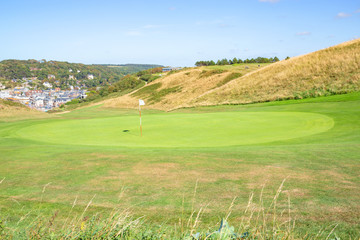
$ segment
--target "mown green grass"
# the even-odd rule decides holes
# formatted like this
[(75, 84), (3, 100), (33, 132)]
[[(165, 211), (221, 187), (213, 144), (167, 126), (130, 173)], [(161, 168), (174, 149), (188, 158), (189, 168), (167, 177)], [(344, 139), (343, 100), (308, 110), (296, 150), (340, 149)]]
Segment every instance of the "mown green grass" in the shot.
[[(201, 216), (201, 224), (204, 228), (215, 225), (227, 213), (233, 199), (237, 196), (230, 219), (231, 225), (237, 225), (242, 216), (250, 194), (254, 191), (254, 200), (258, 200), (262, 187), (266, 185), (263, 191), (264, 205), (268, 206), (283, 179), (287, 177), (279, 202), (278, 209), (287, 211), (287, 196), (291, 198), (291, 215), (296, 221), (295, 233), (302, 236), (306, 233), (316, 234), (323, 227), (330, 231), (338, 223), (334, 232), (342, 238), (359, 237), (360, 205), (360, 172), (359, 168), (360, 144), (360, 93), (322, 98), (274, 102), (237, 106), (225, 106), (184, 109), (169, 113), (147, 110), (143, 110), (144, 138), (136, 136), (138, 116), (136, 110), (122, 110), (106, 109), (99, 106), (78, 110), (49, 119), (37, 119), (22, 121), (0, 122), (0, 180), (6, 177), (0, 186), (0, 216), (16, 225), (22, 216), (36, 212), (50, 215), (59, 209), (58, 222), (64, 221), (76, 197), (76, 206), (73, 211), (80, 214), (94, 195), (91, 213), (98, 212), (105, 214), (116, 208), (130, 207), (135, 216), (145, 216), (153, 224), (164, 224), (172, 227), (184, 216), (190, 216), (193, 209), (198, 210), (206, 205), (206, 209)], [(244, 138), (251, 138), (252, 132), (245, 129), (258, 129), (259, 138), (269, 130), (281, 127), (285, 129), (267, 133), (276, 141), (255, 141), (250, 144), (244, 144)], [(246, 120), (248, 128), (234, 128), (231, 124), (234, 118), (239, 118), (239, 124)], [(126, 122), (136, 121), (136, 126), (123, 128), (122, 119)], [(172, 125), (179, 125), (174, 130), (178, 138), (170, 141)], [(135, 137), (122, 138), (123, 130), (129, 130)], [(149, 135), (156, 133), (147, 128), (146, 124), (156, 129), (159, 138)], [(63, 129), (65, 134), (60, 137), (48, 136), (51, 132), (56, 135), (63, 132), (58, 129)], [(85, 131), (80, 131), (80, 127), (95, 124), (93, 128), (88, 127)], [(111, 131), (118, 122), (120, 131)], [(326, 127), (319, 131), (322, 125), (315, 121), (323, 121)], [(213, 133), (206, 127), (218, 126)], [(150, 142), (134, 146), (146, 139)], [(100, 123), (108, 123), (107, 127), (100, 127)], [(286, 134), (286, 138), (277, 138), (281, 134)], [(220, 144), (219, 142), (232, 142), (232, 144)], [(216, 140), (218, 146), (210, 144)], [(47, 187), (43, 194), (43, 187), (49, 183)], [(187, 121), (186, 116), (195, 119)], [(212, 125), (215, 118), (218, 125)], [(71, 138), (72, 142), (67, 142), (67, 137)], [(226, 129), (230, 131), (221, 136)], [(302, 129), (311, 132), (305, 134)], [(191, 124), (198, 127), (192, 129)], [(183, 144), (185, 138), (188, 145)], [(197, 182), (196, 195), (194, 189)], [(248, 135), (241, 138), (240, 134)], [(228, 139), (222, 137), (231, 135)]]
[(192, 147), (212, 147), (245, 145), (278, 141), (306, 136), (326, 131), (333, 127), (334, 123), (332, 119), (322, 114), (291, 112), (220, 112), (216, 113), (203, 113), (199, 114), (191, 113), (174, 113), (152, 114), (142, 116), (143, 136), (140, 135), (139, 124), (139, 116), (135, 115), (106, 118), (63, 120), (45, 122), (18, 129), (14, 136), (43, 142), (70, 145), (118, 146), (133, 147), (157, 147), (161, 148)]

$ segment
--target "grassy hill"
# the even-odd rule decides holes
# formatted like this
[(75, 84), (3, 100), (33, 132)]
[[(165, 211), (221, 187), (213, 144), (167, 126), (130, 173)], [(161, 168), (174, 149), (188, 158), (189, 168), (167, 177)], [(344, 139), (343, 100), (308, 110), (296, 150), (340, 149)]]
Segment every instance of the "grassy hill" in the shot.
[(152, 108), (166, 110), (182, 107), (187, 107), (192, 106), (191, 101), (196, 98), (211, 90), (219, 87), (236, 78), (240, 77), (269, 65), (270, 64), (234, 64), (236, 65), (218, 66), (207, 66), (183, 69), (184, 70), (170, 72), (155, 81), (136, 91), (128, 94), (121, 97), (107, 100), (105, 102), (105, 107), (129, 108), (133, 108), (137, 107), (137, 99), (141, 98), (145, 100), (148, 108)]
[(29, 108), (19, 103), (14, 102), (5, 100), (4, 99), (0, 99), (0, 121), (10, 121), (26, 119), (34, 118), (49, 117), (48, 114), (35, 110)]
[(247, 103), (269, 101), (285, 99), (298, 99), (351, 92), (360, 90), (360, 39), (358, 39), (312, 53), (276, 63), (259, 71), (253, 72), (245, 76), (236, 79), (221, 87), (207, 93), (191, 102), (195, 105), (207, 105), (233, 103)]
[(298, 99), (351, 92), (360, 90), (360, 39), (358, 39), (312, 53), (271, 64), (261, 64), (259, 68), (257, 64), (246, 64), (192, 68), (169, 74), (138, 90), (122, 97), (105, 101), (105, 107), (136, 107), (138, 98), (146, 99), (149, 108), (154, 108), (167, 110), (184, 107), (225, 104), (239, 104), (289, 99)]

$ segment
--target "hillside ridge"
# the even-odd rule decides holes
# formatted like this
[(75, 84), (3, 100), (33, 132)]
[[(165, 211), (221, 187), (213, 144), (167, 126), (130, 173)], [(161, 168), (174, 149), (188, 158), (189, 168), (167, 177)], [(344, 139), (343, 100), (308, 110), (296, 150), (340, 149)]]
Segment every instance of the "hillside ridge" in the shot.
[[(272, 64), (272, 65), (267, 68), (259, 69), (241, 77), (233, 80), (222, 86), (216, 89), (211, 90), (194, 100), (193, 102), (203, 102), (209, 99), (204, 96), (214, 94), (218, 96), (227, 97), (227, 101), (222, 100), (222, 104), (246, 103), (278, 100), (285, 99), (298, 99), (310, 97), (315, 97), (325, 95), (350, 92), (360, 90), (359, 82), (360, 78), (360, 64), (359, 60), (360, 56), (360, 39), (353, 40), (313, 52), (298, 56)], [(295, 80), (300, 81), (307, 77), (310, 78), (316, 78), (320, 73), (324, 74), (323, 69), (318, 67), (317, 64), (321, 64), (326, 65), (328, 73), (328, 77), (336, 80), (337, 76), (332, 75), (336, 69), (330, 69), (332, 68), (336, 68), (337, 65), (346, 65), (345, 61), (334, 62), (329, 55), (327, 60), (331, 63), (322, 64), (324, 63), (320, 61), (312, 61), (312, 58), (318, 55), (326, 55), (327, 52), (334, 52), (339, 49), (341, 50), (350, 46), (355, 46), (353, 47), (359, 51), (353, 51), (354, 57), (347, 59), (347, 63), (351, 63), (354, 59), (355, 65), (348, 72), (340, 73), (345, 75), (341, 82), (342, 86), (336, 89), (326, 89), (326, 86), (315, 86), (315, 88), (309, 89), (297, 90), (293, 95), (289, 94), (287, 96), (275, 95), (269, 98), (246, 101), (236, 101), (233, 87), (237, 87), (240, 85), (238, 81), (242, 80), (243, 81), (249, 78), (249, 81), (260, 79), (258, 74), (263, 74), (270, 70), (273, 75), (267, 74), (266, 76), (272, 77), (273, 79), (278, 80), (278, 76), (289, 70), (284, 68), (295, 66), (300, 62), (308, 61), (308, 66), (302, 66), (302, 70), (306, 73), (302, 76), (298, 76)], [(286, 75), (292, 77), (296, 75), (296, 71), (292, 71)], [(308, 71), (312, 66), (310, 65), (316, 66), (316, 71)], [(257, 81), (267, 82), (264, 77)], [(348, 81), (352, 84), (345, 86), (344, 82)], [(286, 86), (283, 88), (277, 88), (278, 91), (286, 88)], [(276, 95), (276, 90), (272, 92)], [(317, 56), (319, 60), (321, 56)], [(268, 84), (271, 80), (267, 80)], [(350, 88), (354, 86), (354, 90)], [(321, 82), (317, 84), (321, 85)], [(257, 87), (252, 86), (256, 89)]]
[(240, 64), (221, 66), (212, 66), (189, 68), (179, 71), (171, 72), (139, 89), (124, 96), (104, 101), (104, 107), (127, 108), (137, 108), (137, 99), (144, 99), (148, 104), (144, 107), (165, 110), (172, 110), (177, 108), (226, 104), (243, 104), (291, 99), (300, 99), (360, 91), (360, 38), (348, 42), (271, 64)]

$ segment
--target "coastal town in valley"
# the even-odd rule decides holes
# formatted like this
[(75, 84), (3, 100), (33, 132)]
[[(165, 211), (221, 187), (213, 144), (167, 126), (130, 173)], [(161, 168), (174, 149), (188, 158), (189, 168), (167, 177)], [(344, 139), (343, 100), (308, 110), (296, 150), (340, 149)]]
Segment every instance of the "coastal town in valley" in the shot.
[[(58, 87), (54, 87), (51, 83), (47, 81), (43, 82), (41, 88), (38, 87), (32, 88), (29, 86), (34, 79), (28, 78), (20, 79), (13, 79), (14, 82), (20, 81), (22, 82), (21, 86), (13, 87), (15, 88), (8, 89), (0, 83), (0, 98), (23, 104), (31, 108), (46, 112), (54, 108), (60, 107), (62, 105), (74, 99), (83, 99), (87, 97), (86, 93), (87, 91), (85, 86), (74, 86), (70, 85), (67, 90), (62, 90)], [(49, 76), (50, 79), (54, 76)]]

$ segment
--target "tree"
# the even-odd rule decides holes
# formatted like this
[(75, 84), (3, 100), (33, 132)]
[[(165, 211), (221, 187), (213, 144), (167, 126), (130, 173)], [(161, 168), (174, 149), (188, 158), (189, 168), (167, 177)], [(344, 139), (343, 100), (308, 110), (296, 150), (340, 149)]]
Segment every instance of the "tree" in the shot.
[(229, 61), (225, 58), (220, 61), (220, 65), (229, 65)]
[(109, 93), (116, 92), (116, 88), (114, 86), (110, 86), (109, 85), (108, 90)]

